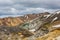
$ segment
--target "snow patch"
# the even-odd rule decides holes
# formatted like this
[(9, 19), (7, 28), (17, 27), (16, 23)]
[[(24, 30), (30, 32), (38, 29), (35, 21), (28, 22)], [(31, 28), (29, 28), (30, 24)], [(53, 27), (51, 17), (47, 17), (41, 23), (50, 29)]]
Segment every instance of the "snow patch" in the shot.
[(34, 32), (36, 30), (34, 29), (30, 30), (28, 31)]
[(60, 24), (52, 26), (53, 27), (60, 27)]
[(48, 18), (50, 15), (51, 14), (47, 15), (44, 15), (44, 17)]
[(52, 22), (58, 19), (58, 17), (55, 17), (52, 21)]
[(47, 15), (47, 17), (45, 18), (47, 18), (51, 15)]
[(60, 11), (57, 11), (59, 12), (55, 12), (58, 14), (60, 14)]

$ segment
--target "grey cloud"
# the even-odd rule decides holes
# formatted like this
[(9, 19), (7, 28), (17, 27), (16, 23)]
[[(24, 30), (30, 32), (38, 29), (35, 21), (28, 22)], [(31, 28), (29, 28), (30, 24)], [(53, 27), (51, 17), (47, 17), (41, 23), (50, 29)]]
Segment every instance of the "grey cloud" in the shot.
[[(51, 12), (55, 10), (60, 9), (60, 0), (0, 0), (0, 15), (6, 15), (4, 14), (8, 15), (6, 14), (10, 15), (17, 14), (15, 15), (20, 14), (33, 13), (44, 12), (46, 11)], [(37, 10), (37, 8), (38, 8), (38, 9)]]
[(56, 6), (56, 8), (60, 8), (60, 0), (19, 0), (17, 1), (15, 0), (16, 4), (21, 4), (26, 7), (37, 7), (35, 8), (39, 7), (48, 8), (53, 8), (53, 10)]
[(12, 0), (0, 0), (0, 7), (10, 6), (14, 4)]

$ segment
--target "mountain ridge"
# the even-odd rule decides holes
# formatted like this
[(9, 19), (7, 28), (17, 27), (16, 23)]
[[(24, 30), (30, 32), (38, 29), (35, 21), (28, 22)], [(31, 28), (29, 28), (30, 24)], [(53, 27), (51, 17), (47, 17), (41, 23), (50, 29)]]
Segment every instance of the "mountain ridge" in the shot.
[[(23, 16), (11, 17), (0, 18), (0, 26), (16, 26), (22, 24), (27, 21), (33, 20), (35, 18), (41, 16), (39, 15), (44, 15), (44, 13), (40, 13), (38, 14), (27, 14)], [(50, 14), (47, 12), (45, 12), (45, 14)]]

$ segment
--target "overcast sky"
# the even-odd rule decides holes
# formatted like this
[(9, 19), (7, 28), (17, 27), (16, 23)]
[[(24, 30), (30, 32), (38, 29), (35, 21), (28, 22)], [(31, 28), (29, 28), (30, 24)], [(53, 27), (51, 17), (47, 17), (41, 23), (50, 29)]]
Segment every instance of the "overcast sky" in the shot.
[(52, 12), (56, 10), (59, 10), (60, 8), (60, 0), (0, 0), (0, 15), (11, 15), (12, 14), (17, 15), (21, 14), (20, 15), (24, 14), (33, 13), (46, 12), (44, 11)]

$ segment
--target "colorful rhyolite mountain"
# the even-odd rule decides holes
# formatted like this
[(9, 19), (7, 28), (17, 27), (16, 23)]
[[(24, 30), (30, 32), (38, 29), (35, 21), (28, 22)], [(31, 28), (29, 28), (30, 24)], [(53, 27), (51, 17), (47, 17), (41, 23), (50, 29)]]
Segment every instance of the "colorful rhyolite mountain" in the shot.
[[(54, 12), (54, 13), (48, 13), (48, 12), (45, 12), (45, 13), (38, 13), (38, 14), (28, 14), (23, 16), (19, 16), (19, 17), (6, 17), (6, 18), (0, 18), (0, 38), (1, 40), (60, 40), (60, 11)], [(22, 28), (26, 28), (27, 30), (24, 29)], [(31, 28), (32, 30), (29, 30)], [(37, 24), (38, 22), (39, 24)], [(36, 26), (36, 24), (38, 25)], [(6, 28), (5, 26), (7, 26)], [(29, 29), (27, 29), (29, 27)], [(36, 28), (37, 28), (37, 31)], [(15, 28), (15, 27), (17, 27)], [(20, 32), (20, 31), (22, 31)], [(31, 34), (33, 34), (31, 35)], [(40, 23), (39, 22), (40, 22)], [(33, 25), (32, 24), (33, 24)], [(20, 25), (21, 25), (21, 26)], [(4, 26), (4, 27), (3, 27)], [(2, 28), (2, 29), (1, 28)], [(14, 33), (13, 33), (14, 32)], [(29, 35), (29, 36), (28, 36)], [(28, 37), (27, 37), (28, 36)]]
[(28, 14), (23, 16), (13, 17), (0, 18), (0, 26), (8, 26), (8, 27), (20, 25), (24, 23), (25, 22), (32, 20), (37, 17), (41, 16), (41, 15), (48, 15), (50, 13), (46, 12), (45, 13), (45, 14), (44, 13), (32, 14)]

